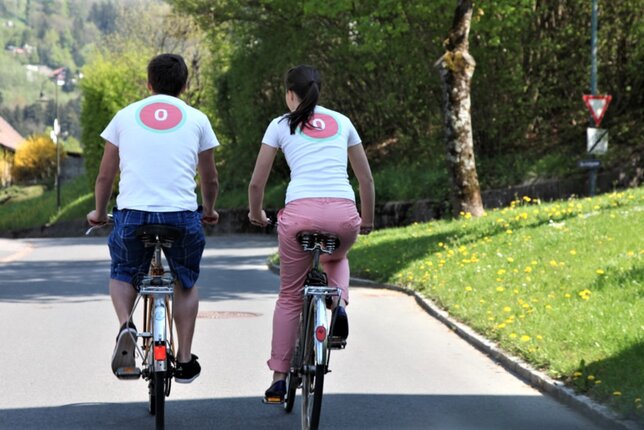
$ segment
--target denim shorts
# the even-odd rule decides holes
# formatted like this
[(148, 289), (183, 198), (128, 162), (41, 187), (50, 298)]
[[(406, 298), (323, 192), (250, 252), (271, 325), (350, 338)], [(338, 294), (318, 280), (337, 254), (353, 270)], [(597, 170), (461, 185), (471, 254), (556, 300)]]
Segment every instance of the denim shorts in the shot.
[(154, 250), (153, 247), (145, 247), (135, 234), (138, 227), (147, 224), (163, 224), (175, 226), (183, 230), (183, 234), (173, 242), (172, 247), (163, 249), (169, 268), (184, 288), (191, 288), (197, 281), (201, 259), (205, 245), (205, 237), (201, 223), (201, 211), (159, 212), (150, 212), (124, 209), (120, 210), (113, 208), (113, 215), (114, 227), (108, 239), (108, 245), (112, 261), (110, 274), (111, 278), (135, 285), (142, 276), (147, 274)]

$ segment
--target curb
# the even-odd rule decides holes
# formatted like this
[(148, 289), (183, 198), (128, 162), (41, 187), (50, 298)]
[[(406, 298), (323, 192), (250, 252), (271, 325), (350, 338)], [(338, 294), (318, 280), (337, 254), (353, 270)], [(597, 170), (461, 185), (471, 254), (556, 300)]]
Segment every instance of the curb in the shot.
[[(601, 426), (614, 430), (644, 430), (644, 427), (636, 422), (622, 419), (615, 413), (607, 407), (598, 403), (586, 396), (578, 394), (560, 382), (535, 369), (519, 358), (511, 355), (500, 349), (493, 343), (476, 332), (466, 325), (456, 321), (450, 317), (449, 313), (439, 308), (434, 302), (407, 288), (394, 285), (384, 284), (362, 278), (350, 277), (350, 285), (397, 291), (413, 297), (419, 306), (429, 314), (445, 325), (460, 337), (525, 382), (591, 419)], [(279, 275), (279, 267), (268, 262), (269, 269)]]

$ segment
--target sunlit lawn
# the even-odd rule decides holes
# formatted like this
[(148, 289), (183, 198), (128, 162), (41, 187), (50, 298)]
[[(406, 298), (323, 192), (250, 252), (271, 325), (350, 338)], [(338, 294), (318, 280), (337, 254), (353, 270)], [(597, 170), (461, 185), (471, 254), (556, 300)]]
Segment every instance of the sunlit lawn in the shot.
[(352, 274), (388, 283), (405, 286), (420, 292), (435, 301), (453, 316), (554, 377), (632, 417), (644, 418), (642, 400), (644, 393), (644, 188), (591, 198), (544, 204), (526, 197), (514, 202), (512, 207), (488, 212), (485, 217), (474, 219), (463, 213), (460, 220), (432, 222), (378, 231), (360, 239), (350, 254)]

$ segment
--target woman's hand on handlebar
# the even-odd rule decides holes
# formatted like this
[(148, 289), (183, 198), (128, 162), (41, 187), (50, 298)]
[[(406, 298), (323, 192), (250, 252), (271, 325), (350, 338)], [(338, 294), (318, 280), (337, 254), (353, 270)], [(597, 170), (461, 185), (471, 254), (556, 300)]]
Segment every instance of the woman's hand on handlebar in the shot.
[(362, 235), (366, 235), (370, 234), (373, 230), (373, 224), (370, 224), (362, 223), (360, 227), (360, 229), (359, 233)]
[(249, 212), (248, 217), (251, 224), (256, 226), (265, 227), (270, 224), (270, 220), (268, 219), (264, 210), (260, 210), (262, 211), (258, 214), (254, 214), (251, 212)]

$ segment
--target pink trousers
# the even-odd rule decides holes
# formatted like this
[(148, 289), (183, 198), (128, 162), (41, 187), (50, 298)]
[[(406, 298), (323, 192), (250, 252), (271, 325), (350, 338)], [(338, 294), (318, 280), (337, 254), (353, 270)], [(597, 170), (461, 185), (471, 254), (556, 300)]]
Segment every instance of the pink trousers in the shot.
[(271, 370), (284, 373), (288, 371), (295, 344), (303, 298), (302, 289), (312, 261), (311, 253), (303, 251), (296, 237), (299, 232), (306, 230), (314, 230), (335, 233), (340, 241), (340, 246), (330, 255), (324, 254), (320, 259), (328, 278), (329, 285), (339, 287), (342, 292), (342, 298), (348, 302), (348, 289), (350, 273), (347, 253), (356, 240), (360, 228), (361, 220), (354, 202), (348, 199), (330, 198), (310, 198), (291, 201), (278, 215), (278, 238), (280, 262), (280, 290), (274, 312), (271, 358), (266, 362)]

